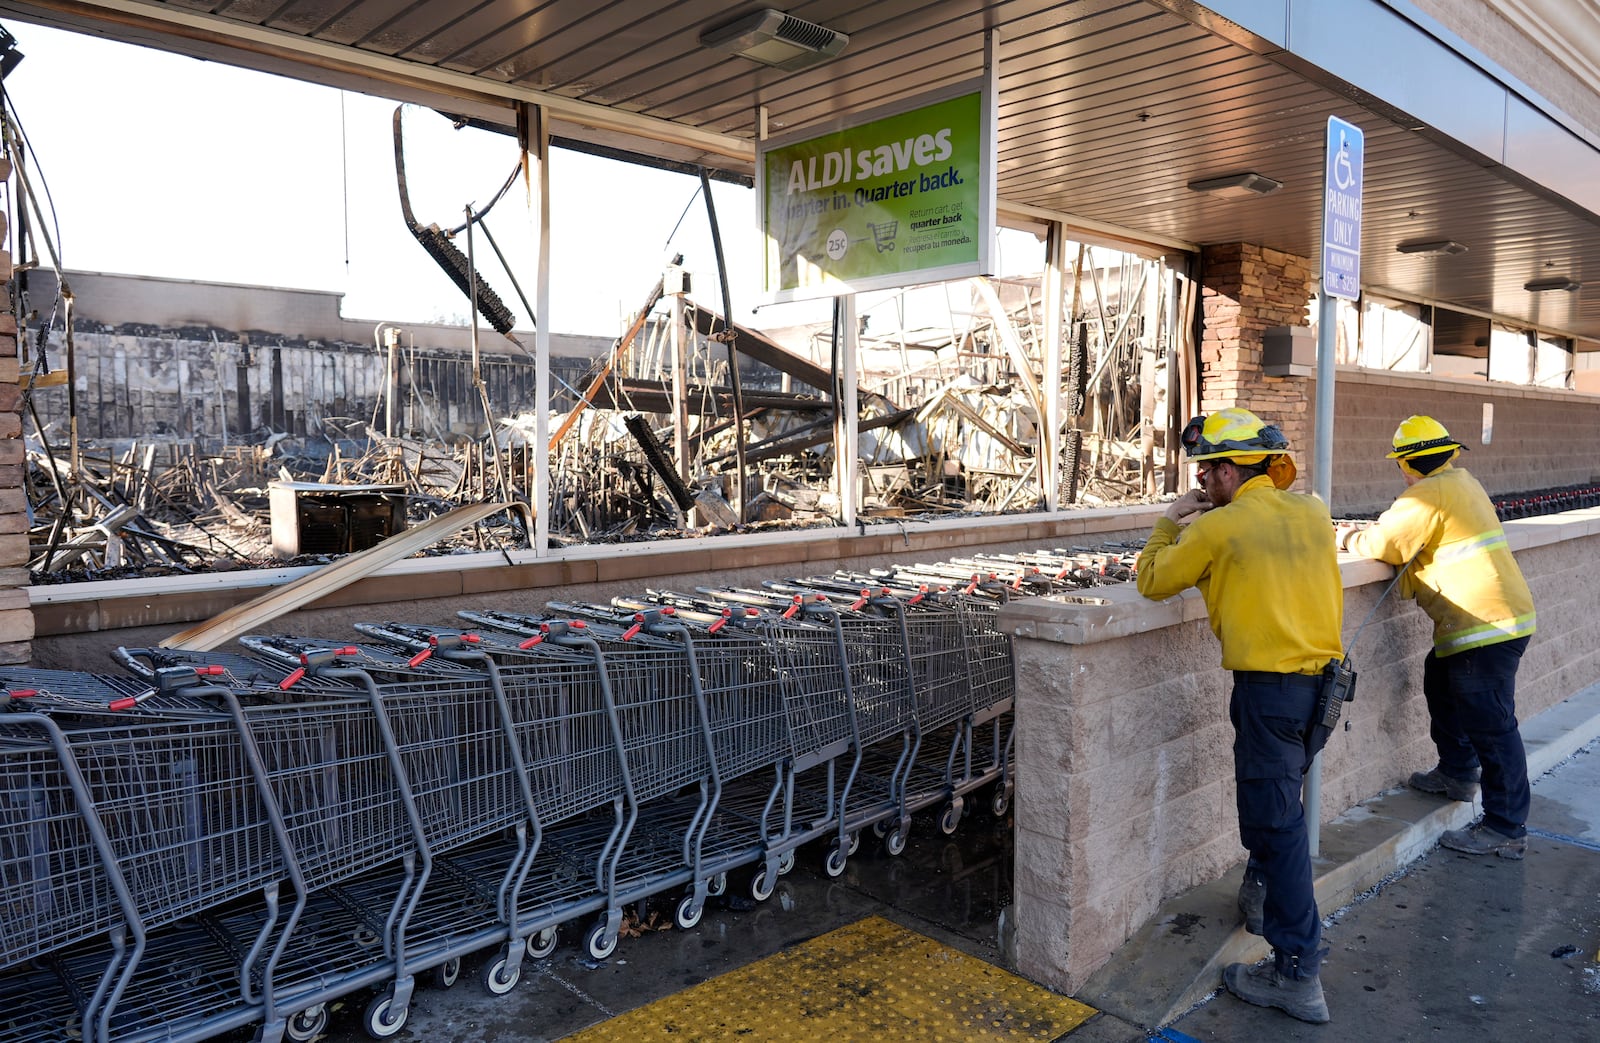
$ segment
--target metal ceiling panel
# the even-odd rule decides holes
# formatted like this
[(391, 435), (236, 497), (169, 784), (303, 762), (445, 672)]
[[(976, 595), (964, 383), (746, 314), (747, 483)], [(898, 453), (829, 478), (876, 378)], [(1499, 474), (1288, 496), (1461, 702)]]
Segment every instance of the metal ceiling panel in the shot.
[[(1391, 73), (1420, 56), (1416, 26), (1341, 48), (1337, 64), (1361, 83), (1345, 83), (1307, 59), (1311, 15), (1344, 18), (1361, 6), (1341, 0), (1215, 0), (1210, 9), (1184, 0), (818, 0), (788, 4), (787, 12), (847, 34), (851, 42), (838, 59), (791, 73), (699, 46), (701, 33), (762, 5), (709, 0), (342, 0), (0, 0), (0, 15), (91, 31), (272, 71), (415, 99), (509, 124), (516, 90), (549, 99), (562, 134), (692, 162), (715, 154), (723, 166), (745, 169), (762, 107), (772, 134), (817, 126), (981, 75), (986, 28), (998, 33), (1000, 62), (998, 189), (1003, 202), (1079, 217), (1161, 241), (1204, 243), (1248, 241), (1314, 259), (1318, 252), (1324, 124), (1335, 113), (1367, 131), (1363, 279), (1368, 288), (1539, 324), (1600, 342), (1600, 223), (1587, 198), (1564, 200), (1528, 182), (1542, 171), (1567, 171), (1597, 158), (1577, 136), (1561, 133), (1532, 106), (1476, 81), (1445, 75), (1460, 62), (1435, 52), (1426, 57), (1436, 82), (1408, 87)], [(1259, 198), (1228, 202), (1187, 190), (1191, 179), (1251, 170), (1283, 182), (1281, 191)], [(1450, 139), (1439, 126), (1418, 128), (1403, 110), (1418, 89), (1434, 109), (1441, 98), (1474, 100), (1453, 117), (1468, 140)], [(1449, 237), (1470, 247), (1457, 257), (1399, 254), (1397, 242)], [(1577, 293), (1529, 294), (1523, 283), (1550, 273), (1596, 284)], [(555, 98), (604, 107), (560, 112)], [(604, 110), (626, 114), (610, 125), (584, 114)], [(1399, 84), (1375, 102), (1374, 85)]]

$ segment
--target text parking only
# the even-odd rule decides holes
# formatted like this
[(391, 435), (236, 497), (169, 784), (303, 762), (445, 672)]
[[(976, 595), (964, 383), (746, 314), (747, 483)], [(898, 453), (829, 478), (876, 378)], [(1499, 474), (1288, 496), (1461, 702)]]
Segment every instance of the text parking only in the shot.
[(1364, 136), (1360, 129), (1336, 117), (1329, 117), (1327, 128), (1323, 223), (1322, 228), (1322, 281), (1324, 292), (1331, 296), (1354, 301), (1359, 298)]

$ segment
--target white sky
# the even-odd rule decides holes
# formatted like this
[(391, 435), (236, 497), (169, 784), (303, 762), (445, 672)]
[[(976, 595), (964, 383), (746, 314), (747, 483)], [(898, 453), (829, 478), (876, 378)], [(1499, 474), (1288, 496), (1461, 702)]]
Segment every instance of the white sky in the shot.
[[(375, 322), (466, 321), (470, 305), (405, 228), (394, 171), (392, 123), (395, 102), (92, 37), (7, 21), (25, 58), (5, 81), (6, 91), (29, 144), (28, 168), (38, 190), (48, 188), (58, 228), (50, 230), (67, 269), (342, 292), (344, 317)], [(698, 179), (557, 149), (552, 151), (551, 331), (614, 337), (643, 302), (673, 252), (683, 253), (697, 302), (722, 311), (714, 252)], [(514, 137), (470, 129), (457, 130), (429, 108), (407, 106), (404, 121), (409, 197), (417, 220), (449, 229), (463, 222), (465, 206), (487, 204), (519, 160)], [(828, 322), (831, 300), (766, 305), (760, 291), (761, 250), (754, 191), (713, 181), (736, 322), (761, 328)], [(530, 303), (536, 294), (536, 223), (520, 178), (485, 222)], [(911, 297), (903, 318), (907, 328), (964, 324), (948, 307), (961, 308), (965, 290), (935, 288)], [(1043, 251), (1031, 233), (1001, 230), (997, 238), (997, 267), (1002, 275), (1039, 271)], [(530, 316), (485, 239), (474, 237), (477, 269), (527, 329)], [(858, 308), (881, 334), (900, 324), (892, 291), (862, 295)]]
[[(391, 123), (395, 102), (14, 21), (6, 23), (25, 58), (6, 80), (6, 90), (30, 144), (29, 172), (49, 190), (59, 228), (57, 247), (68, 269), (341, 291), (346, 318), (408, 322), (465, 319), (469, 305), (404, 226), (396, 190)], [(623, 316), (640, 306), (672, 251), (683, 252), (698, 299), (721, 311), (714, 256), (697, 179), (557, 150), (552, 154), (552, 331), (615, 336)], [(462, 222), (464, 205), (487, 203), (519, 159), (515, 138), (468, 129), (456, 131), (436, 112), (410, 105), (404, 119), (409, 195), (418, 221), (450, 228)], [(760, 256), (751, 190), (713, 183), (737, 322), (764, 326), (827, 320), (827, 302), (764, 308), (757, 316)], [(530, 302), (534, 300), (536, 228), (520, 178), (486, 220)], [(526, 327), (529, 316), (483, 237), (474, 238), (478, 269)]]

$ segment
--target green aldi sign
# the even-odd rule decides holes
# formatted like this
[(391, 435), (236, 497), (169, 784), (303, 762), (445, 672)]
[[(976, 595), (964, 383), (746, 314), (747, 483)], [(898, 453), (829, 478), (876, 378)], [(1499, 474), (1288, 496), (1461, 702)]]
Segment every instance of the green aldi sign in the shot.
[(765, 237), (765, 292), (776, 302), (843, 294), (988, 273), (994, 218), (992, 109), (980, 82), (954, 94), (805, 139), (776, 140), (763, 146), (758, 156), (762, 227)]

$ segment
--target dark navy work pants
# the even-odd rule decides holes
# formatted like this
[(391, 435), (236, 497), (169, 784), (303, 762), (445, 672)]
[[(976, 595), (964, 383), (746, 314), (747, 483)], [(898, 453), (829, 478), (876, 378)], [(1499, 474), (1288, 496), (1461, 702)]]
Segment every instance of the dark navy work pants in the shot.
[(1316, 676), (1235, 671), (1229, 714), (1236, 732), (1234, 747), (1236, 794), (1241, 840), (1250, 855), (1246, 872), (1265, 883), (1263, 935), (1273, 948), (1278, 972), (1294, 978), (1316, 974), (1321, 963), (1320, 920), (1315, 901), (1307, 831), (1301, 796), (1302, 778), (1329, 735), (1328, 729), (1311, 723), (1321, 678)]
[(1485, 825), (1506, 836), (1523, 837), (1531, 799), (1524, 748), (1515, 712), (1515, 677), (1529, 639), (1525, 637), (1473, 649), (1440, 658), (1430, 651), (1425, 659), (1423, 688), (1430, 715), (1430, 734), (1439, 752), (1439, 768), (1444, 774), (1458, 778), (1470, 776), (1474, 768), (1481, 768), (1481, 786)]

